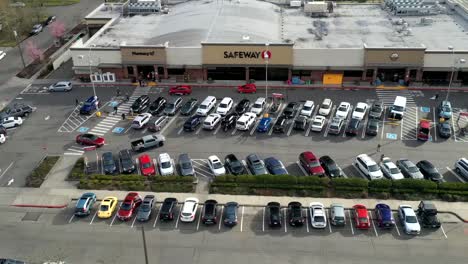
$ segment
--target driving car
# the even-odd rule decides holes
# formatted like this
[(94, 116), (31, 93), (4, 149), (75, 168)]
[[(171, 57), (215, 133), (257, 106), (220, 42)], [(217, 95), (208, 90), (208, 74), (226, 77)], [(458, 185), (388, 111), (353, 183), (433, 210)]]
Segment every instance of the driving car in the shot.
[(174, 173), (174, 169), (173, 162), (171, 158), (168, 153), (160, 153), (158, 157), (158, 161), (159, 169), (161, 176), (173, 175)]
[(184, 153), (179, 155), (178, 162), (180, 170), (182, 176), (195, 176), (195, 172), (192, 161), (189, 155), (190, 154)]
[(369, 111), (369, 119), (381, 119), (383, 113), (384, 107), (384, 105), (383, 101), (378, 100), (380, 101), (375, 101), (372, 105)]
[(80, 114), (84, 115), (88, 115), (92, 113), (91, 112), (99, 108), (99, 98), (96, 96), (91, 96), (84, 102), (80, 109)]
[(134, 129), (142, 129), (150, 120), (152, 116), (150, 113), (141, 113), (143, 114), (138, 114), (133, 120), (131, 126)]
[(225, 204), (223, 219), (223, 222), (225, 226), (230, 227), (237, 225), (238, 219), (238, 206), (239, 206), (237, 202), (229, 202)]
[(281, 115), (276, 121), (273, 126), (273, 132), (278, 133), (284, 133), (288, 124), (288, 119), (283, 115)]
[(174, 86), (169, 89), (169, 95), (190, 95), (192, 91), (192, 87), (188, 85), (182, 85), (178, 86)]
[(183, 129), (188, 132), (196, 130), (197, 128), (202, 122), (203, 117), (198, 115), (193, 115), (195, 116), (190, 117), (184, 122)]
[(301, 226), (305, 223), (306, 217), (303, 212), (301, 203), (296, 201), (293, 201), (288, 204), (287, 214), (288, 218), (288, 221), (291, 226)]
[(101, 147), (105, 144), (105, 139), (96, 135), (89, 133), (84, 133), (86, 134), (81, 134), (77, 135), (76, 139), (75, 139), (77, 144), (84, 145), (92, 146)]
[(416, 165), (419, 169), (420, 171), (423, 175), (425, 179), (428, 179), (435, 182), (440, 183), (444, 181), (442, 176), (438, 171), (436, 167), (430, 162), (426, 160), (420, 160)]
[(185, 199), (184, 203), (182, 207), (180, 217), (180, 221), (185, 222), (193, 222), (195, 219), (196, 214), (199, 202), (200, 201), (196, 198), (193, 197)]
[(158, 114), (162, 112), (164, 109), (166, 105), (167, 101), (164, 97), (159, 97), (150, 104), (148, 112), (152, 114), (153, 116)]
[(154, 205), (156, 203), (154, 195), (146, 195), (143, 200), (141, 205), (138, 209), (137, 216), (136, 214), (136, 219), (141, 222), (144, 222), (149, 220), (151, 216)]
[(286, 117), (288, 119), (294, 118), (296, 115), (299, 109), (299, 104), (296, 102), (289, 102), (283, 111), (283, 113), (282, 115)]
[(368, 106), (366, 103), (362, 102), (358, 102), (352, 114), (352, 118), (354, 119), (363, 120), (368, 108)]
[(307, 100), (304, 104), (301, 110), (300, 115), (308, 117), (311, 117), (315, 106), (313, 101), (309, 100)]
[(328, 116), (330, 114), (332, 107), (333, 103), (332, 103), (331, 99), (327, 98), (325, 98), (321, 104), (319, 109), (318, 114), (324, 116)]
[(126, 149), (119, 151), (119, 161), (121, 169), (121, 173), (129, 174), (135, 171), (136, 166), (135, 165), (134, 161), (130, 152), (130, 150)]
[(213, 155), (208, 157), (208, 164), (210, 169), (215, 176), (219, 176), (227, 174), (224, 166), (216, 155)]
[(403, 174), (401, 172), (398, 168), (391, 160), (389, 157), (384, 157), (381, 162), (380, 165), (380, 166), (385, 177), (386, 177), (393, 180), (399, 180), (404, 178)]
[(250, 111), (258, 116), (262, 113), (266, 106), (266, 99), (263, 97), (259, 97), (252, 106), (250, 110)]
[(394, 227), (395, 226), (395, 222), (394, 220), (392, 211), (389, 205), (382, 203), (380, 203), (375, 206), (375, 210), (374, 210), (376, 217), (377, 225), (381, 228), (385, 228), (390, 229)]
[(312, 121), (311, 130), (317, 132), (321, 132), (326, 122), (326, 118), (325, 117), (320, 115), (316, 115)]
[(93, 206), (96, 201), (96, 196), (94, 193), (88, 192), (83, 194), (77, 202), (74, 213), (75, 216), (87, 216), (91, 214), (91, 211)]
[(452, 131), (451, 126), (449, 122), (442, 122), (437, 125), (437, 129), (438, 131), (439, 137), (444, 138), (450, 138), (452, 134)]
[(424, 179), (424, 175), (420, 172), (419, 168), (411, 161), (407, 159), (398, 159), (396, 163), (397, 166), (401, 171), (405, 177), (415, 179)]
[(257, 127), (257, 132), (264, 133), (268, 132), (270, 129), (272, 122), (272, 118), (267, 114), (265, 114), (263, 118), (260, 121)]
[(52, 84), (48, 87), (48, 91), (50, 92), (63, 91), (67, 92), (72, 90), (73, 86), (71, 82), (67, 81), (63, 81)]
[(230, 111), (231, 111), (233, 104), (233, 99), (229, 97), (224, 97), (221, 101), (216, 110), (216, 113), (222, 116), (226, 115)]
[(237, 119), (239, 118), (239, 114), (235, 112), (232, 112), (228, 114), (221, 120), (221, 127), (225, 132), (235, 127), (236, 125)]
[(109, 218), (111, 217), (117, 206), (118, 202), (118, 198), (113, 196), (110, 196), (106, 197), (102, 200), (97, 214), (98, 218), (104, 219)]
[(361, 120), (353, 118), (348, 122), (346, 129), (345, 130), (345, 134), (348, 136), (355, 136), (358, 134), (361, 121)]
[(437, 217), (437, 213), (438, 213), (437, 209), (433, 203), (429, 201), (421, 201), (418, 206), (417, 215), (419, 219), (420, 225), (424, 228), (439, 228), (441, 227), (441, 223)]
[(320, 164), (318, 159), (313, 153), (309, 151), (305, 151), (300, 154), (298, 159), (299, 159), (300, 164), (304, 169), (310, 176), (319, 176), (321, 177), (325, 175), (325, 171)]
[(269, 202), (266, 207), (266, 212), (268, 216), (268, 223), (269, 227), (274, 228), (281, 227), (282, 225), (282, 219), (281, 208), (280, 203), (276, 202)]
[(202, 215), (202, 223), (206, 225), (210, 225), (218, 223), (217, 222), (217, 211), (218, 203), (216, 200), (210, 199), (211, 200), (206, 200), (204, 203)]
[(319, 158), (319, 161), (320, 165), (324, 170), (326, 175), (330, 177), (331, 178), (341, 177), (343, 174), (341, 169), (331, 157), (326, 155)]
[(343, 119), (339, 117), (333, 117), (331, 121), (329, 126), (329, 130), (328, 133), (331, 134), (336, 135), (340, 134), (344, 123), (344, 119)]
[(250, 107), (250, 101), (247, 99), (243, 99), (236, 105), (235, 110), (235, 112), (240, 115), (246, 112)]
[(421, 228), (415, 213), (411, 206), (409, 205), (399, 205), (398, 210), (398, 216), (404, 232), (409, 235), (419, 235), (421, 230)]
[(370, 227), (370, 223), (368, 211), (366, 207), (364, 205), (360, 204), (357, 204), (353, 206), (353, 216), (356, 228), (361, 229), (369, 229)]
[(41, 32), (42, 32), (43, 28), (43, 25), (41, 24), (35, 24), (29, 34), (31, 36), (38, 34)]
[(140, 167), (140, 172), (141, 170), (142, 175), (147, 176), (155, 175), (156, 174), (155, 165), (152, 160), (150, 156), (147, 154), (142, 154), (138, 159)]
[(350, 103), (346, 102), (341, 102), (338, 107), (336, 111), (335, 117), (340, 117), (338, 118), (346, 119), (348, 117), (351, 106)]
[(174, 219), (174, 212), (177, 206), (178, 202), (179, 201), (175, 198), (170, 197), (165, 199), (162, 204), (159, 213), (159, 219), (163, 221), (169, 221)]
[(142, 95), (136, 99), (131, 106), (131, 109), (133, 112), (138, 114), (144, 112), (145, 109), (148, 108), (150, 101), (150, 99), (148, 95)]
[(366, 130), (366, 134), (370, 136), (376, 136), (378, 134), (380, 123), (379, 119), (369, 119), (367, 125)]
[(452, 116), (452, 107), (450, 102), (445, 100), (441, 102), (438, 107), (438, 114), (439, 118), (450, 119)]
[(247, 174), (244, 166), (240, 160), (233, 154), (230, 154), (225, 157), (225, 166), (230, 174), (234, 175), (238, 175)]
[(182, 97), (177, 97), (167, 102), (164, 109), (163, 113), (170, 116), (173, 115), (175, 115), (182, 105), (182, 101), (183, 101)]
[(199, 101), (195, 98), (190, 98), (189, 100), (184, 103), (180, 110), (180, 114), (183, 115), (188, 116), (186, 115), (191, 115), (193, 111), (197, 108), (198, 102)]
[(10, 116), (11, 117), (7, 117), (3, 118), (0, 122), (0, 126), (1, 125), (7, 129), (9, 128), (13, 128), (22, 125), (23, 121), (24, 120), (20, 117), (16, 117)]
[(263, 161), (261, 160), (257, 154), (251, 154), (247, 156), (246, 159), (247, 166), (253, 175), (259, 175), (268, 174), (268, 173)]
[(238, 93), (256, 93), (257, 89), (255, 84), (253, 83), (247, 83), (249, 84), (242, 85), (237, 88)]
[(293, 128), (295, 130), (300, 130), (305, 131), (307, 129), (308, 125), (308, 118), (306, 116), (300, 115), (296, 117), (294, 121)]
[(124, 221), (130, 219), (136, 211), (141, 204), (142, 202), (140, 195), (136, 192), (129, 192), (126, 196), (119, 209), (117, 213), (117, 218), (120, 220)]
[(264, 159), (264, 163), (268, 171), (273, 175), (287, 175), (289, 174), (285, 167), (281, 161), (273, 157), (269, 157), (269, 158)]
[(7, 117), (19, 117), (23, 118), (28, 116), (32, 113), (34, 109), (29, 105), (21, 103), (16, 103), (11, 107), (7, 107), (3, 109), (0, 113), (0, 119), (3, 119)]
[(325, 209), (323, 204), (318, 202), (313, 202), (309, 204), (310, 216), (310, 221), (313, 228), (325, 228), (327, 225), (327, 218), (325, 214)]
[(147, 124), (147, 127), (148, 131), (152, 132), (156, 132), (161, 131), (162, 128), (168, 123), (170, 119), (168, 116), (164, 115), (163, 115), (161, 116), (160, 116), (155, 119), (150, 120)]
[(102, 164), (103, 172), (106, 174), (113, 174), (117, 172), (117, 168), (112, 152), (106, 152), (102, 154)]

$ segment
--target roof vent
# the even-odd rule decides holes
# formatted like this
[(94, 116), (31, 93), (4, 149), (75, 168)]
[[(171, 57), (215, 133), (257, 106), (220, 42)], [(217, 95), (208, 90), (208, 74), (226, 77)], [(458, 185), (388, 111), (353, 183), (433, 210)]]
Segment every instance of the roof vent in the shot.
[(250, 40), (250, 36), (246, 35), (243, 35), (242, 38), (243, 41), (249, 41)]

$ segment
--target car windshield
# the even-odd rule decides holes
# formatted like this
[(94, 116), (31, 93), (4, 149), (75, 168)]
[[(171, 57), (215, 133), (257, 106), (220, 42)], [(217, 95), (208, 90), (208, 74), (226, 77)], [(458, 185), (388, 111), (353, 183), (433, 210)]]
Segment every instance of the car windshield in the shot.
[(393, 110), (396, 111), (401, 112), (405, 109), (401, 106), (393, 106)]
[(356, 108), (355, 111), (361, 113), (365, 112), (364, 111), (364, 108)]
[(123, 167), (127, 167), (132, 166), (132, 161), (129, 159), (123, 159), (121, 160), (121, 164)]
[(319, 121), (314, 121), (313, 124), (313, 126), (321, 126), (322, 123)]
[(370, 165), (369, 167), (369, 171), (374, 172), (379, 170), (379, 169), (378, 165), (374, 164), (375, 165)]
[(219, 162), (214, 162), (213, 165), (214, 170), (215, 169), (219, 169), (223, 167), (223, 165)]
[(451, 111), (450, 107), (446, 106), (444, 106), (443, 109), (444, 112), (451, 112)]
[(207, 106), (202, 104), (202, 105), (199, 106), (200, 109), (207, 109)]
[(369, 220), (365, 217), (360, 217), (359, 220), (359, 222), (363, 223), (367, 223), (368, 221)]
[(369, 124), (369, 129), (373, 130), (377, 130), (378, 129), (377, 125), (371, 124)]
[(146, 168), (150, 168), (151, 167), (151, 163), (147, 162), (148, 163), (144, 163), (143, 162), (142, 167), (146, 169)]
[(335, 220), (338, 221), (344, 221), (344, 217), (340, 216), (335, 216)]
[(420, 130), (418, 130), (422, 133), (427, 134), (429, 133), (429, 129), (427, 128), (420, 128)]
[(151, 208), (149, 204), (144, 204), (141, 206), (141, 210), (144, 212), (147, 212), (151, 210)]
[(89, 140), (93, 140), (93, 141), (97, 139), (98, 137), (95, 135), (86, 135), (85, 137), (89, 139)]
[(321, 107), (323, 109), (329, 109), (330, 107), (330, 105), (326, 104), (322, 104)]
[(190, 169), (191, 168), (191, 164), (188, 162), (184, 163), (181, 164), (182, 169)]
[(383, 109), (378, 105), (374, 105), (373, 109), (371, 110), (375, 112), (379, 112)]
[(91, 102), (85, 102), (84, 105), (86, 106), (90, 106), (94, 104)]
[(255, 161), (252, 163), (254, 168), (257, 169), (263, 169), (263, 164), (259, 161)]
[(412, 173), (415, 173), (419, 171), (417, 167), (415, 166), (410, 166), (409, 168), (408, 166), (408, 171)]
[(312, 109), (311, 106), (305, 106), (304, 105), (303, 110), (308, 111), (310, 111)]
[(132, 209), (131, 208), (131, 203), (123, 203), (121, 207), (121, 209), (126, 210)]
[(107, 205), (101, 205), (100, 208), (101, 211), (107, 211), (109, 208), (109, 206)]
[(173, 103), (170, 103), (166, 105), (166, 109), (170, 110), (174, 108), (175, 107)]
[(261, 108), (262, 107), (261, 104), (255, 103), (257, 104), (254, 104), (253, 108)]
[(227, 104), (223, 104), (225, 103), (221, 104), (218, 106), (221, 108), (227, 108)]
[(316, 160), (312, 160), (314, 161), (309, 162), (309, 166), (311, 167), (315, 167), (320, 166), (319, 162)]
[(182, 213), (182, 216), (190, 216), (193, 214), (189, 213)]
[(433, 172), (435, 173), (430, 173), (431, 178), (436, 179), (440, 179), (441, 177), (441, 175), (437, 172)]
[(314, 218), (314, 222), (325, 222), (325, 218), (322, 216), (315, 216)]
[(399, 169), (397, 168), (391, 168), (390, 171), (391, 174), (396, 174), (400, 173)]
[(109, 159), (104, 159), (103, 162), (104, 166), (107, 166), (115, 164), (114, 163), (113, 159), (107, 158)]
[(415, 216), (406, 216), (405, 221), (408, 223), (417, 223), (417, 220)]
[(345, 111), (348, 109), (344, 106), (340, 106), (338, 110), (339, 111)]
[(298, 207), (296, 207), (292, 209), (292, 213), (293, 217), (301, 217), (302, 215), (302, 209)]
[(171, 162), (167, 161), (166, 162), (162, 162), (161, 165), (162, 168), (165, 169), (172, 167), (171, 166)]

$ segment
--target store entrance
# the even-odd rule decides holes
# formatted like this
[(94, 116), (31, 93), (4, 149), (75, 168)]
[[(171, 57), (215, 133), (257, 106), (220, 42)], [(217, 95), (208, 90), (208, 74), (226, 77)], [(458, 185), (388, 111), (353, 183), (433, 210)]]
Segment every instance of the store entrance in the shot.
[(154, 71), (154, 66), (150, 65), (140, 65), (138, 66), (137, 67), (138, 73), (138, 77), (143, 79), (148, 80), (153, 78), (152, 74)]
[[(287, 68), (270, 68), (269, 66), (268, 71), (268, 80), (275, 81), (287, 81), (288, 79), (289, 69)], [(249, 69), (249, 78), (255, 80), (262, 81), (266, 79), (265, 73), (267, 68), (263, 67), (252, 67), (250, 68)]]
[(405, 80), (405, 68), (402, 68), (398, 69), (378, 69), (377, 74), (377, 80), (384, 83), (386, 82), (390, 82), (397, 83)]
[(245, 67), (218, 67), (214, 68), (208, 68), (207, 74), (209, 79), (210, 78), (213, 80), (246, 80), (246, 71)]

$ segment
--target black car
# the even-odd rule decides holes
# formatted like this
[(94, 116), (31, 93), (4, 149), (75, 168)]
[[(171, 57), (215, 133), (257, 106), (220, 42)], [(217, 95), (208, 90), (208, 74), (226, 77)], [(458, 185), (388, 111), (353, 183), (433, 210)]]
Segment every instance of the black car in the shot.
[(239, 175), (246, 174), (246, 170), (244, 166), (238, 158), (233, 154), (230, 154), (225, 157), (225, 165), (228, 170), (230, 174), (237, 175)]
[(153, 209), (155, 202), (155, 196), (153, 195), (146, 195), (144, 198), (142, 203), (138, 210), (136, 217), (138, 221), (143, 222), (147, 221), (150, 219)]
[(202, 220), (203, 224), (207, 225), (216, 224), (217, 222), (217, 210), (218, 202), (215, 200), (211, 200), (213, 199), (209, 200), (206, 200), (204, 204), (202, 216)]
[(26, 117), (33, 112), (33, 108), (31, 106), (24, 104), (14, 104), (13, 107), (7, 107), (3, 110), (0, 113), (0, 119), (3, 119), (7, 117)]
[(167, 102), (167, 100), (163, 97), (159, 97), (154, 101), (153, 101), (149, 107), (149, 111), (147, 111), (153, 115), (153, 116), (158, 114), (163, 111)]
[(452, 132), (451, 125), (447, 122), (443, 122), (438, 124), (438, 132), (440, 137), (443, 138), (450, 138), (452, 134)]
[(223, 218), (223, 222), (225, 226), (230, 227), (237, 225), (238, 219), (238, 203), (236, 202), (227, 202), (225, 206)]
[(189, 115), (196, 109), (198, 101), (196, 98), (191, 98), (181, 107), (180, 112), (181, 115)]
[(299, 202), (293, 201), (288, 204), (287, 215), (289, 224), (292, 226), (302, 226), (305, 222), (305, 216), (302, 209), (302, 204)]
[(141, 96), (135, 100), (131, 107), (131, 109), (133, 112), (134, 113), (142, 113), (149, 105), (150, 100), (148, 95), (143, 95)]
[(235, 112), (240, 115), (248, 111), (247, 110), (249, 109), (250, 105), (250, 101), (247, 99), (243, 99), (236, 105), (235, 110)]
[(438, 171), (433, 164), (426, 160), (420, 160), (416, 165), (419, 169), (420, 171), (423, 175), (425, 179), (428, 179), (438, 183), (442, 182), (443, 180), (442, 176)]
[(43, 22), (43, 26), (46, 26), (50, 24), (56, 20), (56, 16), (50, 16)]
[(307, 117), (300, 115), (299, 116), (295, 118), (294, 122), (293, 129), (298, 130), (303, 130), (303, 131), (307, 129), (308, 119)]
[(106, 152), (102, 154), (102, 167), (105, 174), (112, 174), (116, 173), (117, 169), (116, 164), (114, 160), (112, 152)]
[(277, 120), (274, 125), (273, 128), (273, 132), (278, 133), (284, 133), (287, 125), (288, 123), (288, 119), (283, 115), (281, 115)]
[(325, 171), (325, 174), (330, 177), (333, 178), (342, 176), (342, 171), (331, 157), (327, 156), (323, 156), (319, 158), (319, 160), (320, 164)]
[(384, 106), (383, 101), (377, 101), (373, 103), (369, 111), (369, 118), (372, 119), (381, 119), (384, 108)]
[(282, 226), (282, 222), (281, 209), (280, 203), (276, 202), (269, 202), (267, 205), (266, 209), (267, 211), (269, 223), (268, 223), (270, 227), (280, 227)]
[(159, 216), (160, 220), (173, 220), (174, 218), (174, 212), (176, 207), (178, 203), (178, 200), (175, 198), (166, 198), (161, 206), (160, 213), (159, 211)]
[(361, 120), (354, 118), (350, 120), (345, 130), (346, 135), (351, 136), (356, 136), (359, 130), (360, 125), (361, 121)]
[(296, 102), (292, 102), (288, 103), (283, 112), (283, 117), (284, 115), (287, 119), (291, 118), (294, 118), (296, 115), (299, 109), (299, 104)]
[(435, 206), (432, 202), (428, 201), (421, 201), (418, 207), (417, 214), (419, 218), (419, 222), (423, 228), (440, 228), (441, 224), (437, 217), (438, 212)]
[(236, 125), (237, 119), (239, 118), (239, 114), (235, 112), (230, 113), (221, 119), (221, 128), (224, 130), (222, 131), (227, 131), (235, 127)]
[(369, 119), (367, 125), (366, 130), (366, 134), (370, 136), (376, 136), (378, 133), (380, 122), (378, 119)]
[(19, 260), (9, 259), (4, 258), (0, 258), (0, 264), (25, 264), (25, 262)]
[(196, 115), (191, 117), (186, 120), (183, 127), (184, 131), (189, 131), (187, 132), (193, 131), (201, 124), (202, 120), (203, 117), (201, 116)]
[(129, 174), (133, 172), (134, 172), (136, 167), (130, 151), (131, 150), (126, 149), (119, 151), (119, 158), (121, 169), (121, 173)]

